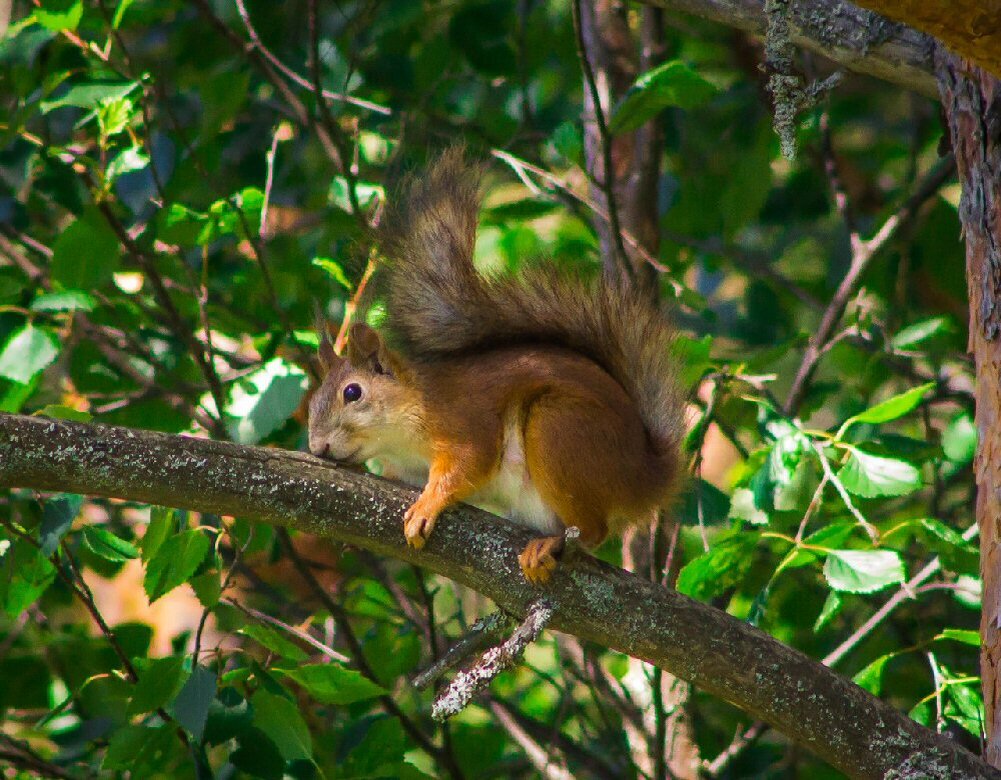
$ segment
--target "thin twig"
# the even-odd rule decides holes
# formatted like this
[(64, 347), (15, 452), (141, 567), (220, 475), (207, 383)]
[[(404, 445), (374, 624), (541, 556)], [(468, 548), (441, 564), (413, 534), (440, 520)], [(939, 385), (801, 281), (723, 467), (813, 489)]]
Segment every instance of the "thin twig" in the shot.
[(524, 652), (528, 645), (535, 641), (547, 624), (553, 612), (553, 607), (543, 598), (529, 605), (525, 620), (504, 643), (487, 651), (478, 662), (468, 669), (459, 672), (432, 704), (432, 717), (439, 721), (454, 716), (466, 706), (475, 694), (484, 688), (499, 674), (512, 666)]

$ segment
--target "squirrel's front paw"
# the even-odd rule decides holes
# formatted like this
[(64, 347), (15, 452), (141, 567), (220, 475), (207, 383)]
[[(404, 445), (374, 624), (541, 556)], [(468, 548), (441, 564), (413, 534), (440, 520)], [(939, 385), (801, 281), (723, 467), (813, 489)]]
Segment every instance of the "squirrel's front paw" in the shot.
[(563, 549), (564, 541), (563, 536), (551, 536), (531, 540), (519, 556), (519, 564), (527, 580), (533, 585), (541, 585), (547, 582), (557, 565), (557, 558)]
[(423, 548), (435, 525), (436, 518), (424, 509), (419, 501), (407, 510), (404, 516), (404, 534), (409, 545), (417, 550)]

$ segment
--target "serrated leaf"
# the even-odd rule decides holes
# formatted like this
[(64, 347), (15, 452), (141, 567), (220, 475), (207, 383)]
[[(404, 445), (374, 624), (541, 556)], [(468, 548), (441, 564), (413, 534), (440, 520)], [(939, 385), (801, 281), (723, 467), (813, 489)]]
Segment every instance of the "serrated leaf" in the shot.
[(902, 559), (897, 551), (887, 550), (829, 550), (824, 569), (824, 576), (831, 587), (836, 591), (864, 594), (876, 592), (892, 585), (902, 583), (906, 576)]
[(952, 628), (946, 628), (934, 638), (937, 640), (951, 640), (972, 646), (979, 647), (981, 644), (981, 637), (978, 631)]
[(33, 311), (91, 311), (97, 306), (96, 300), (89, 294), (80, 290), (67, 290), (58, 292), (43, 293), (35, 297), (29, 308)]
[(849, 461), (838, 471), (837, 476), (847, 490), (856, 495), (867, 498), (906, 495), (922, 487), (920, 472), (911, 464), (900, 460), (873, 455), (852, 446)]
[(124, 131), (128, 125), (133, 109), (133, 102), (126, 97), (114, 97), (101, 101), (98, 107), (97, 117), (102, 139), (106, 139)]
[(259, 623), (251, 623), (240, 629), (237, 633), (250, 637), (273, 653), (293, 661), (299, 662), (308, 659), (308, 654), (274, 628)]
[(880, 424), (897, 419), (907, 414), (917, 407), (927, 394), (935, 388), (935, 383), (931, 382), (911, 389), (905, 392), (892, 397), (850, 418), (843, 425), (841, 431), (845, 431), (850, 426), (857, 423)]
[(641, 75), (627, 92), (614, 111), (608, 129), (614, 134), (629, 132), (638, 128), (667, 107), (694, 108), (707, 102), (716, 91), (716, 87), (682, 62), (675, 60), (661, 65)]
[(890, 653), (877, 658), (865, 667), (853, 677), (853, 681), (862, 688), (875, 696), (879, 696), (882, 688), (882, 677), (883, 671), (888, 661), (895, 657), (897, 653)]
[(35, 326), (29, 323), (16, 332), (6, 344), (0, 354), (0, 376), (20, 384), (26, 384), (37, 374), (53, 362), (59, 353), (58, 343), (54, 335), (46, 329)]
[(163, 542), (147, 563), (144, 579), (144, 588), (151, 603), (184, 582), (193, 575), (203, 560), (210, 547), (210, 540), (204, 532), (197, 530), (191, 530), (174, 535)]
[(113, 562), (122, 562), (139, 557), (139, 551), (135, 546), (104, 529), (94, 526), (86, 526), (83, 530), (83, 537), (85, 545), (94, 553), (100, 557)]
[(278, 670), (283, 674), (303, 686), (313, 698), (324, 703), (345, 705), (383, 695), (389, 693), (386, 689), (368, 679), (358, 671), (349, 669), (335, 663), (306, 665), (290, 670)]
[(315, 257), (312, 261), (312, 265), (316, 266), (324, 270), (330, 277), (343, 286), (346, 290), (350, 291), (354, 288), (340, 264), (328, 257)]
[(309, 760), (312, 756), (312, 743), (310, 733), (297, 708), (292, 702), (282, 696), (276, 695), (261, 689), (256, 692), (251, 700), (254, 710), (253, 725), (264, 733), (275, 745), (285, 760)]

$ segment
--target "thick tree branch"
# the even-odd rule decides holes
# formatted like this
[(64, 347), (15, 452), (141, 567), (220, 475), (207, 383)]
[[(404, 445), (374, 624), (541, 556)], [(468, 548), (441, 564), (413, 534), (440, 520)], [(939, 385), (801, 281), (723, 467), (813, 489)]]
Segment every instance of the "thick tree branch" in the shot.
[[(842, 0), (798, 0), (792, 5), (790, 23), (793, 43), (825, 57), (850, 70), (879, 78), (930, 97), (937, 97), (932, 54), (933, 44), (930, 37), (918, 31)], [(639, 0), (644, 4), (692, 14), (758, 35), (764, 35), (766, 25), (764, 10), (765, 0)]]
[(996, 0), (858, 0), (859, 5), (930, 34), (942, 41), (949, 49), (971, 60), (984, 69), (1001, 78), (1001, 3)]
[[(528, 605), (543, 595), (523, 580), (516, 555), (532, 534), (470, 507), (446, 511), (424, 550), (407, 547), (401, 531), (401, 514), (416, 494), (411, 489), (353, 471), (342, 469), (304, 454), (109, 427), (0, 414), (0, 485), (108, 496), (239, 517), (304, 530), (423, 566), (488, 596), (509, 612), (524, 617)], [(554, 607), (550, 627), (648, 661), (691, 682), (765, 720), (852, 777), (1001, 778), (1000, 774), (951, 741), (931, 732), (812, 659), (727, 614), (581, 554), (571, 563), (560, 567), (543, 594)]]

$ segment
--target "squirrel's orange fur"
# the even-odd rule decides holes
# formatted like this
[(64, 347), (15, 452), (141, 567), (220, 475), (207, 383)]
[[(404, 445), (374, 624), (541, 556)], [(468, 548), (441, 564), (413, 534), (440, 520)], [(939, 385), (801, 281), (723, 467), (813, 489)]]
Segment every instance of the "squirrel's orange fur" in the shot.
[(378, 458), (387, 474), (425, 487), (420, 497), (404, 516), (404, 532), (410, 545), (422, 547), (442, 510), (463, 499), (490, 508), (544, 533), (521, 553), (521, 566), (530, 581), (544, 582), (556, 565), (564, 526), (578, 526), (585, 545), (598, 545), (612, 528), (648, 520), (671, 499), (678, 476), (683, 421), (674, 365), (670, 356), (671, 330), (656, 307), (638, 294), (550, 266), (533, 267), (515, 276), (484, 278), (472, 266), (478, 206), (478, 178), (457, 150), (445, 153), (423, 178), (412, 181), (399, 209), (387, 215), (385, 247), (388, 263), (388, 346), (380, 335), (364, 324), (352, 327), (347, 359), (336, 358), (326, 338), (321, 339), (321, 360), (327, 373), (310, 406), (309, 443), (314, 454), (355, 462)]

